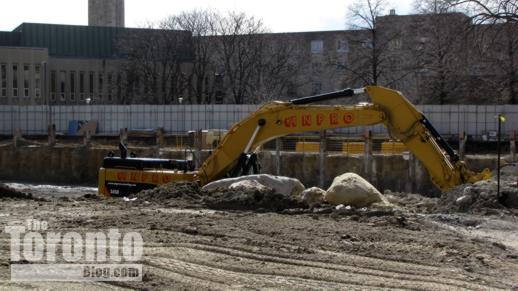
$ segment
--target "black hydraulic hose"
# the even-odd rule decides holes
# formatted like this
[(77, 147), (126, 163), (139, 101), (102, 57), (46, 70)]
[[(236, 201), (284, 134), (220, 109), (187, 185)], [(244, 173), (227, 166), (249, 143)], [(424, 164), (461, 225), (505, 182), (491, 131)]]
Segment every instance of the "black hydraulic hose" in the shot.
[(294, 99), (290, 100), (291, 103), (295, 105), (301, 105), (306, 104), (323, 101), (336, 99), (346, 97), (351, 97), (355, 95), (356, 91), (357, 90), (351, 89), (346, 89), (342, 90), (328, 93), (311, 96)]
[(460, 159), (458, 155), (448, 143), (442, 137), (433, 126), (425, 116), (423, 114), (423, 118), (420, 121), (428, 130), (434, 139), (441, 148), (446, 151), (446, 153), (450, 156), (450, 160), (454, 163), (458, 161)]

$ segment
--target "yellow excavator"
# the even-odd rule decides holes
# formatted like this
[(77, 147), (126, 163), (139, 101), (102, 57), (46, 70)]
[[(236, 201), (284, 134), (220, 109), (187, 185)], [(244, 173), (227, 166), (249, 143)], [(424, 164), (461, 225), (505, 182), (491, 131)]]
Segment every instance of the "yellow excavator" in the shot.
[[(400, 92), (377, 86), (369, 86), (359, 89), (349, 89), (318, 95), (296, 99), (286, 102), (276, 101), (266, 104), (233, 126), (223, 138), (215, 150), (196, 172), (189, 161), (139, 158), (127, 158), (124, 147), (121, 148), (121, 157), (106, 157), (99, 171), (98, 191), (100, 195), (109, 196), (125, 195), (171, 182), (188, 181), (196, 181), (203, 185), (226, 176), (239, 176), (258, 172), (256, 150), (262, 145), (270, 140), (290, 134), (338, 128), (384, 124), (392, 138), (402, 141), (428, 171), (433, 183), (443, 191), (460, 184), (471, 183), (491, 177), (491, 172), (487, 169), (479, 173), (471, 171), (451, 147), (440, 135), (424, 115), (415, 108)], [(333, 99), (349, 97), (366, 92), (370, 97), (372, 103), (361, 103), (353, 106), (333, 105), (318, 105), (310, 104)]]

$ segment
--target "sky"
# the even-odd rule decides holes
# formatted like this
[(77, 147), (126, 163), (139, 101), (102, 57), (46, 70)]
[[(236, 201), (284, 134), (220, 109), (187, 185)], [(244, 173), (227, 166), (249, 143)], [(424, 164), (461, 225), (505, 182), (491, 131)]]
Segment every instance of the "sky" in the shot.
[[(169, 0), (125, 0), (126, 27), (141, 27), (150, 22), (155, 22), (177, 13), (199, 8), (209, 8), (218, 10), (222, 12), (228, 11), (245, 12), (250, 15), (263, 19), (264, 23), (274, 32), (318, 31), (323, 30), (340, 30), (346, 28), (346, 15), (347, 7), (352, 0), (322, 0), (318, 1), (298, 0), (261, 0), (257, 1), (243, 0), (183, 0), (179, 1)], [(23, 22), (81, 25), (88, 25), (88, 0), (2, 0), (0, 8), (0, 31), (11, 31)], [(412, 0), (392, 0), (395, 4), (388, 7), (396, 9), (398, 15), (410, 13)]]

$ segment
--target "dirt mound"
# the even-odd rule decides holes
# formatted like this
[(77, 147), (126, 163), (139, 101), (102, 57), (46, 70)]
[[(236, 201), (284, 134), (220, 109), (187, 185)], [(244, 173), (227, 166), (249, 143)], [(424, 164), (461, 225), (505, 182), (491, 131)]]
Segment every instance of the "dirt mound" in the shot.
[(266, 210), (281, 211), (285, 209), (296, 208), (300, 208), (304, 206), (303, 204), (299, 203), (295, 197), (285, 195), (277, 193), (274, 191), (238, 191), (227, 190), (208, 193), (202, 199), (203, 204), (210, 208), (217, 209), (253, 210)]
[(0, 184), (0, 199), (34, 199), (32, 195), (33, 194), (28, 193), (28, 194), (18, 191), (3, 184)]
[(297, 201), (295, 197), (290, 197), (271, 191), (252, 191), (234, 190), (204, 191), (195, 183), (171, 183), (148, 190), (142, 191), (129, 199), (137, 198), (137, 203), (156, 203), (166, 207), (178, 207), (195, 208), (206, 207), (214, 209), (249, 210), (256, 210), (279, 211), (290, 208), (294, 208), (303, 206)]
[(501, 194), (498, 198), (497, 191), (497, 182), (495, 176), (493, 179), (481, 181), (473, 184), (466, 184), (455, 187), (446, 192), (444, 192), (439, 201), (439, 210), (447, 213), (456, 212), (463, 212), (487, 214), (494, 214), (501, 210), (508, 208), (517, 208), (518, 204), (514, 204), (518, 198), (518, 188), (516, 184), (516, 176), (512, 175), (501, 175), (500, 190)]
[(197, 183), (170, 183), (148, 190), (141, 191), (129, 199), (137, 198), (138, 203), (149, 202), (158, 203), (167, 207), (200, 207), (202, 191)]
[(400, 207), (404, 208), (414, 213), (434, 213), (438, 212), (438, 198), (432, 198), (423, 196), (419, 194), (410, 193), (394, 192), (386, 190), (384, 194), (388, 201), (393, 204)]

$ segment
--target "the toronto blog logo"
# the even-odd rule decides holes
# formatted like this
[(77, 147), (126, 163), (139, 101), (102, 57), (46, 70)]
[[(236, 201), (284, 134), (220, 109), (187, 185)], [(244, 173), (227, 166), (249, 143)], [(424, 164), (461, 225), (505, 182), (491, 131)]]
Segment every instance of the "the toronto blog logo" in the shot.
[(143, 238), (139, 232), (122, 232), (117, 229), (108, 229), (104, 231), (88, 232), (69, 231), (65, 232), (52, 231), (47, 221), (31, 219), (25, 221), (11, 223), (3, 229), (10, 237), (10, 268), (12, 281), (142, 281), (142, 266), (141, 261), (143, 254)]

